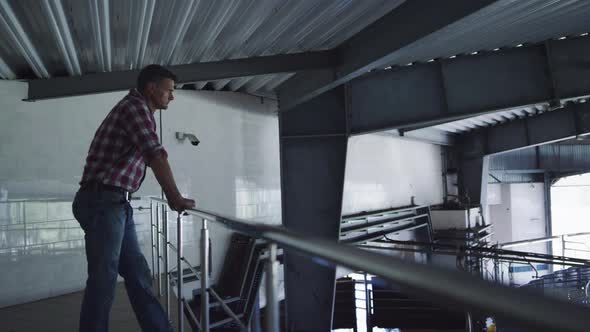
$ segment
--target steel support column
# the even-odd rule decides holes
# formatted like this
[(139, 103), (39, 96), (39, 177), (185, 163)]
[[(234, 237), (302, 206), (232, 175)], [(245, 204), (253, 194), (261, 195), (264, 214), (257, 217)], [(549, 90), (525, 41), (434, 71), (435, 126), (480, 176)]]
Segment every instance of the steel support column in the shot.
[(481, 205), (484, 210), (484, 216), (487, 205), (487, 188), (489, 172), (489, 156), (485, 156), (475, 159), (464, 159), (460, 161), (459, 178), (458, 176), (459, 184), (459, 190), (460, 196), (465, 197), (466, 203), (472, 204)]
[[(551, 190), (552, 178), (549, 172), (544, 172), (544, 203), (546, 234), (547, 237), (553, 236), (552, 227), (552, 220), (551, 215), (552, 211), (551, 206)], [(552, 255), (553, 251), (552, 241), (548, 241), (546, 249), (547, 250), (547, 254)], [(552, 270), (554, 266), (550, 265), (550, 269)]]
[[(339, 236), (348, 134), (347, 120), (345, 108), (344, 88), (338, 88), (317, 97), (288, 112), (279, 112), (280, 132), (282, 199), (282, 213), (284, 226), (301, 234), (333, 240), (338, 240)], [(335, 283), (335, 267), (290, 251), (285, 252), (285, 284), (288, 331), (331, 331)]]

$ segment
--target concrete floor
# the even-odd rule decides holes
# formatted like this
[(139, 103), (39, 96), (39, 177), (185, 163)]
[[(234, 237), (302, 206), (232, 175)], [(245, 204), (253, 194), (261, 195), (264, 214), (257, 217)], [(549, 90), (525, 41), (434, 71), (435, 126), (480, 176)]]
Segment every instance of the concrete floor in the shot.
[[(4, 308), (0, 308), (0, 331), (5, 332), (30, 332), (34, 331), (57, 332), (78, 331), (79, 312), (83, 293), (78, 292), (61, 296), (25, 304), (8, 307)], [(140, 328), (128, 299), (125, 288), (123, 283), (119, 283), (117, 287), (115, 299), (111, 312), (110, 331), (115, 332), (141, 332)], [(175, 328), (177, 328), (177, 315), (176, 298), (171, 296), (171, 301), (170, 316)], [(189, 331), (190, 327), (185, 319), (185, 330)]]

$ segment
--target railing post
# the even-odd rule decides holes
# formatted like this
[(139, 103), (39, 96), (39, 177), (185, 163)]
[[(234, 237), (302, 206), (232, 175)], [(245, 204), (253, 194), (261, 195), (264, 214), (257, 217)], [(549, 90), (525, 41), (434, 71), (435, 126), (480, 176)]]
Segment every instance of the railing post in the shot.
[(179, 211), (177, 221), (177, 267), (178, 265), (177, 274), (177, 288), (178, 310), (178, 332), (184, 332), (184, 319), (183, 317), (184, 313), (184, 309), (183, 305), (184, 301), (183, 292), (183, 271), (182, 267), (183, 252), (182, 247), (183, 243), (182, 238), (182, 213)]
[[(368, 281), (367, 274), (365, 271), (364, 276), (365, 300), (366, 317), (366, 321), (367, 331), (371, 331), (372, 329), (371, 316), (371, 303), (368, 285)], [(356, 292), (356, 281), (354, 284), (354, 288), (355, 288), (354, 292)]]
[(155, 278), (155, 270), (154, 272), (155, 264), (155, 258), (154, 237), (154, 204), (153, 200), (150, 199), (150, 231), (151, 239), (150, 237), (151, 258), (152, 263), (151, 265), (152, 283)]
[(500, 278), (500, 270), (498, 258), (498, 254), (496, 253), (493, 259), (494, 269), (494, 281), (497, 283), (501, 283)]
[(208, 261), (209, 253), (209, 232), (207, 226), (207, 220), (203, 218), (202, 220), (201, 241), (201, 284), (201, 332), (209, 332), (209, 295), (208, 291), (209, 279), (209, 259)]
[(274, 243), (270, 243), (268, 247), (268, 260), (266, 266), (266, 312), (265, 316), (266, 320), (266, 331), (280, 331), (279, 326), (279, 312), (278, 293), (277, 262), (276, 258), (277, 252), (277, 245)]
[[(166, 313), (169, 319), (170, 317), (170, 277), (169, 254), (169, 247), (168, 224), (168, 207), (163, 205), (162, 211), (162, 215), (163, 221), (162, 225), (163, 229), (164, 255), (164, 266), (165, 272), (164, 276), (165, 284), (165, 299)], [(177, 268), (181, 268), (180, 266)]]
[(157, 264), (155, 268), (157, 273), (157, 278), (158, 296), (161, 297), (162, 295), (161, 274), (160, 265), (160, 257), (161, 259), (160, 250), (160, 204), (156, 204), (156, 213), (155, 211), (156, 218), (156, 262)]
[(561, 236), (562, 246), (562, 258), (563, 262), (562, 269), (565, 269), (565, 260), (566, 254), (565, 256), (566, 247), (565, 236), (563, 235)]

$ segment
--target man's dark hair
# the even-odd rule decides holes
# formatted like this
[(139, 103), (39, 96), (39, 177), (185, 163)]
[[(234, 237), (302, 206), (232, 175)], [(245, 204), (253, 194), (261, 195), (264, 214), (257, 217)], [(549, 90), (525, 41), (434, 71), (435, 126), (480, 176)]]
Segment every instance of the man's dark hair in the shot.
[(177, 82), (177, 76), (167, 69), (159, 65), (154, 64), (146, 66), (142, 69), (138, 76), (137, 81), (137, 89), (142, 92), (146, 87), (149, 82), (154, 82), (158, 83), (162, 80), (167, 78)]

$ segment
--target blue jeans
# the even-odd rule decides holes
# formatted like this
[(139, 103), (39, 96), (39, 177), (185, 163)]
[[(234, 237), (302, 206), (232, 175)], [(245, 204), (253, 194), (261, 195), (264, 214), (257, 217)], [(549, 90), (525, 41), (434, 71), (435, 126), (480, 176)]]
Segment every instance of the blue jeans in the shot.
[(167, 316), (157, 298), (151, 289), (151, 273), (147, 262), (139, 247), (135, 226), (132, 207), (125, 199), (123, 194), (107, 191), (78, 191), (73, 203), (73, 213), (85, 233), (85, 241), (88, 266), (88, 276), (81, 309), (79, 331), (89, 332), (108, 331), (110, 311), (112, 306), (118, 273), (124, 278), (128, 296), (136, 316), (143, 331), (173, 331)]

